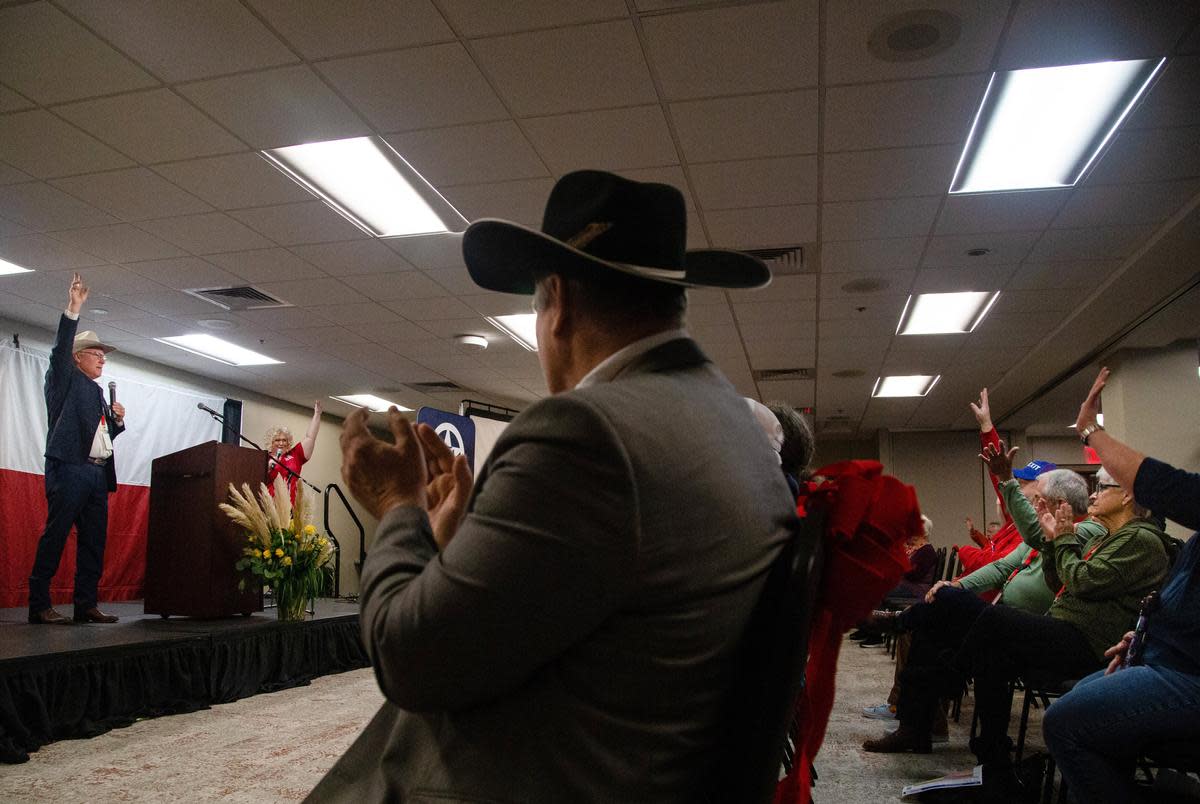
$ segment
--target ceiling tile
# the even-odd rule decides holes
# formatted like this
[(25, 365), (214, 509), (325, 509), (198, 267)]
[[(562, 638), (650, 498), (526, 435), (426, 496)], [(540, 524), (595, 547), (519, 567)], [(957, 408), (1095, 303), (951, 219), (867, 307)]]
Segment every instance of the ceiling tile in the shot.
[(318, 278), (293, 281), (262, 283), (258, 285), (265, 291), (292, 304), (304, 306), (353, 303), (367, 301), (367, 298), (342, 282), (333, 278)]
[(243, 74), (183, 85), (177, 90), (223, 125), (256, 148), (264, 149), (317, 141), (368, 135), (372, 132), (347, 105), (305, 65), (260, 72)]
[(48, 3), (31, 3), (0, 9), (0, 74), (11, 87), (42, 104), (46, 104), (155, 85), (155, 80), (127, 58)]
[(6, 238), (29, 233), (29, 230), (19, 224), (0, 217), (0, 238)]
[(1029, 256), (1030, 262), (1039, 262), (1059, 260), (1100, 260), (1127, 257), (1143, 244), (1156, 228), (1150, 225), (1081, 229), (1058, 229), (1046, 231)]
[[(421, 327), (436, 337), (445, 338), (451, 338), (459, 334), (482, 334), (491, 332), (499, 334), (481, 317), (468, 309), (469, 317), (459, 318), (440, 318), (424, 320), (419, 323)], [(389, 306), (396, 304), (404, 304), (404, 302), (388, 302)]]
[(290, 330), (297, 328), (323, 327), (329, 324), (323, 315), (310, 309), (301, 307), (286, 307), (242, 311), (238, 313), (238, 317), (254, 326), (265, 327), (275, 330)]
[(817, 7), (813, 2), (776, 2), (647, 17), (642, 20), (643, 34), (664, 97), (671, 100), (783, 90), (817, 85), (818, 40)]
[(131, 166), (132, 162), (117, 152), (48, 112), (41, 109), (5, 115), (0, 130), (0, 159), (33, 176), (44, 178)]
[(388, 307), (397, 312), (410, 321), (417, 322), (463, 319), (477, 317), (477, 312), (454, 297), (430, 297), (428, 298), (406, 298), (396, 299), (385, 302)]
[(1007, 283), (1016, 271), (1017, 265), (972, 264), (952, 268), (924, 269), (919, 271), (912, 289), (912, 293), (936, 293), (999, 290), (1004, 289)]
[(384, 242), (420, 270), (463, 267), (462, 246), (462, 235), (458, 233), (450, 233), (390, 239)]
[[(434, 280), (437, 284), (453, 295), (463, 296), (480, 293), (481, 290), (470, 277), (464, 264), (458, 267), (426, 270), (422, 272), (427, 277)], [(445, 295), (443, 294), (431, 294), (435, 295)]]
[(850, 202), (828, 203), (823, 206), (822, 240), (854, 240), (870, 238), (902, 237), (924, 235), (929, 232), (941, 200), (937, 197)]
[[(915, 277), (916, 271), (893, 270), (884, 272), (867, 272), (833, 275), (823, 280), (820, 289), (820, 296), (823, 304), (827, 299), (849, 299), (862, 300), (862, 304), (881, 296), (907, 294)], [(864, 292), (863, 288), (869, 284), (873, 289)]]
[(347, 325), (348, 329), (363, 336), (371, 341), (387, 345), (395, 344), (400, 345), (412, 342), (417, 342), (435, 339), (435, 335), (422, 326), (403, 320)]
[(194, 254), (207, 254), (270, 247), (274, 244), (239, 222), (222, 213), (208, 213), (140, 222), (138, 226)]
[(89, 266), (103, 264), (106, 260), (45, 235), (37, 234), (27, 234), (0, 238), (0, 258), (37, 271), (49, 271), (77, 269)]
[(520, 129), (511, 120), (413, 132), (392, 135), (386, 138), (406, 160), (429, 182), (443, 191), (446, 186), (545, 177), (548, 171)]
[(778, 93), (673, 103), (670, 112), (683, 154), (692, 162), (709, 162), (817, 152), (818, 98), (816, 90), (803, 90), (798, 92)]
[(628, 17), (628, 12), (624, 0), (527, 0), (513, 4), (498, 4), (491, 0), (440, 0), (439, 4), (449, 20), (463, 36), (476, 37), (592, 22), (601, 20)]
[[(203, 315), (216, 313), (220, 308), (204, 300), (176, 291), (149, 293), (134, 293), (120, 296), (122, 301), (152, 314), (170, 317), (189, 315)], [(144, 284), (144, 278), (138, 277)]]
[(356, 274), (385, 273), (414, 270), (413, 266), (376, 239), (361, 240), (293, 246), (291, 251), (330, 275), (337, 276)]
[(343, 282), (354, 288), (368, 298), (378, 301), (425, 299), (447, 296), (444, 288), (420, 272), (410, 271), (399, 273), (353, 275), (343, 277)]
[(32, 108), (35, 104), (7, 87), (0, 85), (0, 112), (5, 113), (25, 109)]
[(1124, 130), (1118, 133), (1112, 144), (1084, 180), (1085, 185), (1163, 181), (1200, 176), (1200, 148), (1194, 147), (1200, 139), (1200, 126), (1165, 129)]
[(125, 263), (124, 267), (138, 274), (168, 287), (178, 289), (189, 289), (236, 286), (242, 284), (242, 279), (219, 268), (207, 261), (194, 257), (186, 257)]
[(986, 76), (957, 76), (953, 77), (852, 86), (831, 87), (826, 91), (825, 112), (825, 144), (830, 151), (856, 150), (955, 143), (964, 141), (986, 86)]
[(307, 308), (315, 311), (330, 322), (344, 326), (355, 324), (369, 324), (396, 321), (399, 317), (397, 313), (379, 304), (372, 302), (357, 302), (342, 304), (327, 304), (314, 305)]
[(1200, 180), (1184, 180), (1174, 182), (1119, 185), (1098, 185), (1077, 189), (1053, 221), (1053, 228), (1069, 228), (1161, 222), (1175, 213), (1200, 191)]
[(63, 0), (63, 4), (72, 14), (166, 81), (175, 82), (296, 62), (297, 57), (237, 0), (176, 0), (167, 4), (151, 0)]
[(1009, 290), (1002, 293), (989, 314), (1001, 315), (1052, 312), (1059, 313), (1075, 309), (1079, 303), (1078, 297), (1073, 294), (1048, 293), (1036, 290)]
[(288, 330), (288, 335), (294, 339), (313, 346), (332, 345), (339, 345), (366, 342), (366, 338), (343, 327), (330, 325)]
[(244, 150), (246, 146), (168, 88), (147, 91), (79, 102), (55, 108), (55, 113), (142, 163), (149, 163), (198, 157)]
[[(979, 264), (1000, 265), (1020, 263), (1029, 253), (1041, 233), (1034, 232), (1021, 232), (935, 236), (930, 238), (922, 262), (922, 267), (931, 268), (956, 267)], [(966, 251), (979, 248), (989, 249), (985, 255), (968, 256)]]
[(33, 230), (42, 230), (46, 231), (102, 225), (116, 222), (115, 218), (40, 181), (0, 187), (0, 216)]
[(52, 185), (123, 220), (134, 221), (160, 217), (199, 213), (212, 210), (208, 204), (180, 189), (146, 168), (139, 167), (125, 170), (119, 170), (53, 180)]
[[(686, 208), (690, 211), (696, 209), (692, 194), (689, 189), (687, 180), (682, 169), (679, 165), (668, 165), (666, 166), (616, 170), (615, 173), (635, 181), (665, 184), (672, 186), (679, 190), (684, 196)], [(546, 194), (548, 198), (549, 189)]]
[(884, 337), (893, 335), (896, 330), (898, 316), (888, 316), (881, 313), (875, 315), (865, 311), (860, 317), (854, 318), (827, 319), (820, 322), (820, 338), (825, 339)]
[[(828, 6), (825, 32), (826, 81), (833, 84), (891, 80), (935, 75), (988, 71), (1009, 7), (1003, 3), (979, 3), (972, 0), (908, 0), (904, 3), (893, 0), (841, 0)], [(947, 12), (958, 19), (960, 26), (957, 38), (950, 47), (933, 55), (918, 59), (885, 61), (870, 51), (868, 44), (875, 29), (889, 19), (903, 12), (918, 9), (934, 9)]]
[(1181, 33), (1196, 23), (1196, 4), (1181, 0), (1172, 0), (1155, 4), (1154, 13), (1147, 15), (1145, 7), (1137, 3), (1084, 3), (1062, 4), (1048, 0), (1028, 0), (1017, 6), (998, 58), (1000, 70), (1149, 57), (1169, 53)]
[(696, 200), (700, 208), (709, 210), (805, 204), (814, 204), (817, 200), (817, 156), (796, 156), (743, 161), (699, 164), (692, 164), (690, 170)]
[(816, 239), (817, 227), (817, 208), (815, 204), (784, 206), (744, 209), (716, 210), (703, 213), (713, 248), (752, 248), (795, 245), (812, 242)]
[(1016, 290), (1025, 289), (1035, 290), (1089, 288), (1096, 287), (1122, 264), (1122, 260), (1089, 261), (1058, 261), (1050, 263), (1029, 263), (1021, 266), (1009, 282), (1008, 288)]
[(4, 162), (0, 162), (0, 185), (12, 184), (34, 180), (33, 177)]
[(231, 215), (267, 237), (282, 245), (339, 241), (365, 238), (367, 235), (323, 202), (314, 200), (300, 203), (232, 211)]
[(138, 228), (128, 224), (113, 225), (57, 232), (55, 237), (88, 252), (114, 262), (127, 262), (183, 256), (184, 251)]
[(266, 248), (246, 251), (238, 251), (210, 255), (205, 258), (249, 282), (275, 282), (324, 276), (322, 271), (287, 250), (280, 248)]
[(823, 165), (823, 200), (827, 202), (918, 196), (943, 195), (949, 188), (959, 153), (958, 145), (831, 153), (825, 155)]
[(533, 225), (540, 225), (543, 215), (544, 206), (554, 182), (547, 178), (474, 185), (462, 185), (444, 189), (444, 195), (468, 221), (483, 218), (498, 218)]
[(330, 3), (325, 0), (251, 0), (251, 5), (262, 14), (277, 32), (308, 59), (313, 59), (366, 51), (399, 48), (452, 39), (454, 34), (430, 0), (407, 0), (399, 6), (391, 0), (358, 0)]
[[(733, 306), (734, 312), (739, 323), (754, 325), (769, 325), (785, 319), (792, 319), (812, 321), (816, 319), (816, 302), (812, 300), (805, 301), (793, 300), (791, 301), (767, 301), (738, 303)], [(695, 308), (699, 311), (715, 309), (722, 310), (717, 305)], [(689, 316), (689, 321), (694, 320), (694, 316)]]
[(1200, 56), (1181, 56), (1170, 59), (1149, 94), (1123, 124), (1124, 128), (1147, 128), (1177, 126), (1200, 126)]
[(948, 196), (942, 209), (935, 231), (939, 234), (957, 234), (1038, 230), (1046, 227), (1067, 199), (1070, 189), (1022, 192)]
[(767, 289), (760, 291), (748, 291), (744, 293), (730, 293), (731, 297), (735, 303), (747, 302), (761, 300), (779, 300), (812, 299), (816, 298), (817, 292), (816, 275), (775, 276)]
[(504, 107), (461, 44), (454, 42), (425, 47), (336, 60), (320, 63), (317, 67), (379, 131), (401, 131), (491, 120), (508, 117)]
[[(117, 299), (96, 289), (89, 299), (89, 305), (84, 307), (80, 315), (81, 321), (85, 321), (88, 325), (81, 325), (79, 329), (91, 329), (96, 330), (118, 322), (147, 317), (151, 314)], [(122, 331), (115, 331), (118, 340), (123, 339), (127, 340), (137, 337)], [(85, 279), (91, 283), (92, 279), (90, 273)], [(105, 341), (102, 334), (100, 340)], [(103, 289), (108, 290), (107, 284)]]
[(698, 213), (688, 211), (686, 219), (686, 248), (690, 250), (707, 248), (712, 244), (705, 233), (704, 225)]
[(925, 244), (925, 237), (825, 242), (820, 246), (820, 269), (822, 274), (869, 271), (879, 271), (894, 269), (908, 270), (916, 267)]
[(554, 173), (561, 174), (580, 169), (592, 168), (609, 170), (678, 164), (678, 156), (659, 105), (617, 109), (535, 118), (523, 121), (523, 126), (534, 147)]
[[(898, 294), (884, 295), (873, 295), (866, 297), (847, 295), (835, 298), (821, 298), (819, 312), (821, 321), (848, 320), (861, 320), (867, 318), (880, 318), (891, 321), (891, 330), (885, 334), (890, 335), (894, 333), (901, 314), (908, 300), (909, 296), (901, 290)], [(830, 334), (822, 330), (822, 337)]]
[(155, 171), (177, 185), (221, 209), (237, 209), (311, 200), (313, 195), (274, 167), (256, 152), (185, 161), (154, 166)]
[(522, 117), (656, 102), (656, 94), (633, 24), (624, 20), (477, 40), (471, 44), (479, 64), (515, 115)]

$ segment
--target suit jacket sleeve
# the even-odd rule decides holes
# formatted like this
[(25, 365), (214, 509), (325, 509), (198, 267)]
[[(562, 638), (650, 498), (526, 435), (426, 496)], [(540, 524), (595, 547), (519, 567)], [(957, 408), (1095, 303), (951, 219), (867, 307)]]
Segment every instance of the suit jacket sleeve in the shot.
[(425, 512), (412, 507), (394, 510), (383, 518), (363, 571), (362, 626), (364, 639), (383, 693), (395, 704), (408, 710), (459, 709), (493, 698), (517, 687), (536, 670), (595, 629), (620, 606), (636, 582), (638, 542), (638, 502), (632, 467), (617, 435), (601, 413), (574, 394), (543, 400), (512, 423), (497, 443), (479, 479), (467, 514), (450, 544), (437, 555)]
[(73, 360), (73, 345), (78, 323), (78, 319), (72, 319), (63, 314), (60, 319), (46, 377), (44, 390), (47, 402), (50, 428), (54, 427), (66, 398), (73, 372), (77, 370)]

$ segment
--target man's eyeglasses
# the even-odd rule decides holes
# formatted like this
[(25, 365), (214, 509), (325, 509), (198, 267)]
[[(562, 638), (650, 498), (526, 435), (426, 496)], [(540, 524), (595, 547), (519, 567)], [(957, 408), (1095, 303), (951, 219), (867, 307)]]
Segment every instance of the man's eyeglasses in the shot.
[(1103, 491), (1107, 489), (1118, 488), (1122, 487), (1118, 484), (1114, 484), (1098, 483), (1096, 487), (1096, 492), (1098, 493)]
[(107, 358), (104, 352), (97, 350), (81, 350), (80, 352), (76, 352), (77, 355), (83, 355), (91, 357), (95, 359), (103, 360)]

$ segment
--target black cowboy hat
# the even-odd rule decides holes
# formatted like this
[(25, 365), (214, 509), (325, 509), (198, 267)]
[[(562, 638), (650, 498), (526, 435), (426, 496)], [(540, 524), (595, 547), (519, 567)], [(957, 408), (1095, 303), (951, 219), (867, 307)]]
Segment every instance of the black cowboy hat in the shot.
[(558, 180), (547, 201), (541, 232), (503, 219), (481, 219), (471, 224), (463, 235), (463, 255), (473, 282), (486, 289), (527, 295), (533, 292), (535, 272), (569, 270), (583, 278), (599, 269), (613, 270), (644, 279), (688, 287), (759, 288), (770, 283), (770, 271), (761, 260), (740, 252), (716, 249), (686, 251), (686, 212), (682, 193), (671, 185), (636, 182), (607, 172), (588, 170), (567, 174)]

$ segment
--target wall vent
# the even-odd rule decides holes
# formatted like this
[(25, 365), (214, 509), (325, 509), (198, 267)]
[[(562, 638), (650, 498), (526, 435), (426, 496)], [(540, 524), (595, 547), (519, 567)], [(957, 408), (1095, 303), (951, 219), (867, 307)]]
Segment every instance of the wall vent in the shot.
[(235, 286), (185, 290), (186, 293), (209, 302), (226, 310), (238, 311), (245, 310), (289, 307), (294, 306), (288, 303), (252, 286)]
[(812, 273), (811, 267), (806, 264), (804, 257), (804, 247), (799, 245), (785, 247), (758, 249), (749, 249), (744, 252), (763, 260), (767, 264), (773, 275), (782, 275), (808, 273)]
[(798, 380), (810, 380), (814, 378), (814, 371), (810, 368), (787, 368), (783, 369), (769, 369), (755, 370), (752, 372), (754, 380), (758, 382), (785, 381)]

